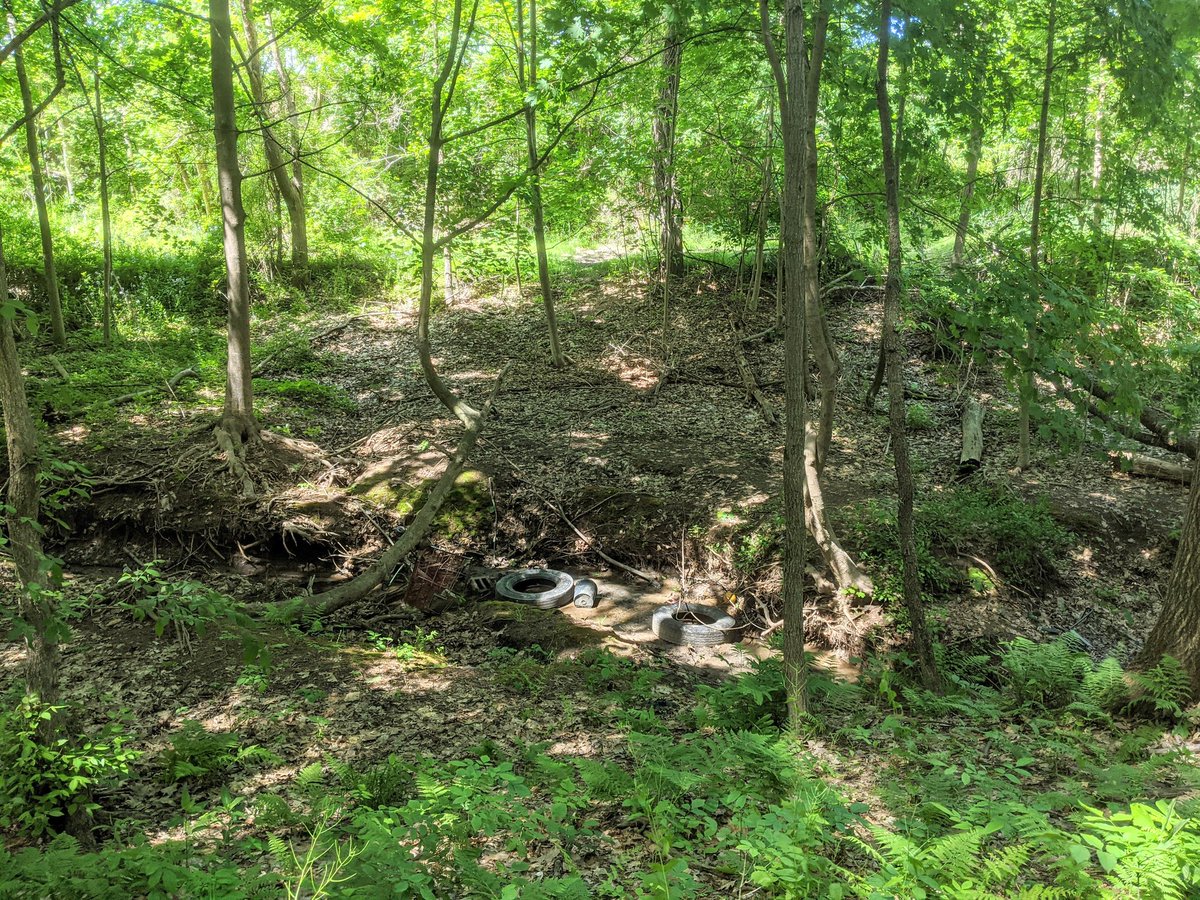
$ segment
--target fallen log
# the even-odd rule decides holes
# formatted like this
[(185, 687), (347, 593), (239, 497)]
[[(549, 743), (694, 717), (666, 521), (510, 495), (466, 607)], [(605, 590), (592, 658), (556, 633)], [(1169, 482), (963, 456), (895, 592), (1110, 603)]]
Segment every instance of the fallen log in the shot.
[(765, 419), (772, 426), (779, 425), (779, 419), (768, 399), (764, 395), (750, 366), (742, 347), (745, 340), (742, 330), (737, 324), (733, 323), (734, 336), (733, 347), (735, 359), (741, 379), (747, 393), (760, 408)]
[(1125, 451), (1111, 454), (1114, 469), (1137, 476), (1150, 477), (1182, 484), (1190, 484), (1192, 480), (1192, 467), (1174, 463), (1136, 452)]
[[(354, 315), (323, 330), (308, 338), (309, 347), (313, 347), (318, 343), (341, 332), (354, 323), (368, 317), (364, 315)], [(254, 366), (251, 373), (253, 377), (258, 377), (265, 373), (269, 366), (285, 347), (281, 347), (263, 357)]]
[[(111, 401), (112, 405), (119, 406), (133, 401), (137, 399), (154, 393), (162, 389), (160, 386), (153, 386), (145, 389), (125, 394), (118, 397)], [(186, 378), (199, 378), (198, 373), (190, 367), (184, 369), (177, 373), (164, 383), (168, 391), (173, 393), (175, 388)]]
[(982, 425), (984, 417), (984, 407), (973, 399), (969, 399), (964, 410), (962, 422), (962, 449), (957, 474), (957, 480), (966, 480), (982, 466), (983, 440)]
[(349, 581), (316, 595), (304, 595), (272, 604), (257, 605), (247, 609), (253, 613), (268, 612), (271, 618), (283, 622), (292, 622), (303, 617), (318, 617), (327, 615), (360, 599), (384, 581), (388, 576), (421, 542), (432, 525), (440, 508), (453, 489), (481, 433), (512, 364), (510, 362), (500, 373), (492, 392), (478, 416), (463, 434), (443, 473), (402, 535), (368, 568)]
[[(1185, 455), (1194, 460), (1200, 450), (1200, 442), (1194, 437), (1179, 431), (1176, 425), (1164, 414), (1147, 405), (1143, 405), (1138, 416), (1140, 423), (1149, 435), (1141, 437), (1134, 435), (1135, 439), (1147, 444)], [(1085, 387), (1086, 392), (1105, 403), (1114, 404), (1117, 395), (1092, 379)]]

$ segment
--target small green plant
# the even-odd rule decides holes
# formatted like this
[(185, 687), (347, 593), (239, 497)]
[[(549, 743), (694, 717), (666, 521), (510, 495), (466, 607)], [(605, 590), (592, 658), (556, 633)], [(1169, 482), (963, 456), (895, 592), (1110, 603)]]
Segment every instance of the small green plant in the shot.
[(1200, 823), (1179, 814), (1173, 801), (1160, 800), (1153, 804), (1132, 803), (1127, 811), (1108, 812), (1085, 805), (1077, 837), (1069, 846), (1070, 858), (1081, 865), (1090, 862), (1093, 852), (1099, 866), (1116, 889), (1117, 896), (1175, 898), (1193, 897), (1200, 888)]
[(390, 755), (385, 761), (350, 779), (353, 784), (351, 792), (358, 804), (371, 808), (400, 806), (412, 796), (414, 788), (413, 768), (395, 755)]
[(755, 663), (751, 672), (714, 686), (699, 686), (695, 715), (698, 727), (713, 727), (734, 731), (762, 731), (777, 728), (786, 721), (786, 693), (781, 662), (778, 657), (770, 657)]
[(159, 638), (171, 627), (177, 640), (186, 651), (191, 651), (193, 633), (202, 637), (208, 628), (216, 624), (234, 624), (243, 621), (233, 600), (206, 586), (195, 581), (174, 581), (165, 577), (157, 561), (138, 569), (125, 571), (118, 580), (118, 585), (127, 589), (133, 597), (122, 604), (137, 621), (148, 621), (152, 623)]
[(197, 720), (186, 720), (180, 729), (170, 738), (171, 748), (164, 753), (162, 761), (164, 778), (170, 783), (189, 781), (211, 781), (246, 763), (277, 764), (283, 761), (277, 755), (257, 745), (241, 746), (241, 736), (233, 732), (210, 732)]
[(1144, 691), (1144, 698), (1152, 703), (1155, 712), (1170, 718), (1177, 718), (1183, 715), (1184, 707), (1191, 692), (1191, 685), (1188, 673), (1177, 659), (1167, 655), (1153, 668), (1143, 673), (1131, 673), (1131, 680)]
[(47, 743), (38, 731), (44, 723), (64, 713), (63, 707), (46, 706), (25, 695), (0, 713), (0, 827), (18, 827), (36, 837), (60, 829), (69, 817), (79, 814), (89, 814), (97, 808), (90, 798), (94, 788), (110, 784), (128, 775), (130, 765), (139, 755), (126, 746), (127, 738), (117, 726), (111, 725), (95, 735), (76, 736), (58, 733)]
[(934, 427), (935, 421), (931, 412), (925, 405), (919, 402), (914, 402), (907, 405), (906, 412), (906, 424), (912, 431), (927, 431)]
[(1040, 645), (1019, 636), (1007, 644), (1002, 657), (1002, 664), (1008, 673), (1010, 691), (1015, 699), (1034, 703), (1050, 708), (1059, 708), (1068, 705), (1076, 696), (1093, 667), (1091, 659), (1062, 640)]

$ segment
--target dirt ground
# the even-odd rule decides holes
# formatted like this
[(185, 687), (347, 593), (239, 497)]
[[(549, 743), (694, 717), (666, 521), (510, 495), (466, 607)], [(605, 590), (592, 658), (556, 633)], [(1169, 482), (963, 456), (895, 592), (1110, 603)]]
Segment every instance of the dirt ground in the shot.
[[(745, 643), (708, 650), (663, 646), (647, 629), (654, 608), (684, 596), (743, 606), (764, 593), (776, 573), (740, 574), (714, 546), (714, 526), (768, 518), (779, 494), (782, 437), (747, 399), (730, 347), (729, 289), (716, 280), (695, 275), (672, 313), (673, 328), (664, 340), (659, 303), (645, 283), (605, 273), (602, 263), (559, 281), (561, 328), (571, 365), (560, 371), (547, 365), (541, 307), (532, 297), (461, 296), (435, 317), (436, 362), (453, 389), (479, 403), (506, 362), (516, 363), (471, 463), (483, 501), (468, 502), (388, 588), (335, 617), (320, 636), (272, 636), (274, 660), (265, 688), (246, 670), (238, 643), (209, 635), (188, 652), (110, 603), (94, 607), (65, 651), (64, 692), (98, 717), (123, 708), (144, 750), (155, 751), (185, 718), (240, 732), (248, 741), (276, 744), (286, 734), (287, 762), (235, 789), (247, 795), (285, 783), (307, 764), (333, 754), (347, 761), (396, 753), (457, 757), (482, 740), (538, 742), (604, 751), (614, 740), (563, 709), (585, 709), (588, 697), (580, 684), (537, 693), (491, 681), (486, 663), (495, 648), (539, 641), (479, 613), (474, 603), (434, 602), (420, 613), (401, 602), (420, 575), (433, 583), (422, 599), (462, 592), (471, 571), (546, 564), (599, 578), (602, 602), (595, 610), (566, 609), (549, 615), (567, 619), (563, 653), (593, 645), (659, 662), (672, 674), (659, 685), (664, 705), (688, 703), (696, 683), (744, 669), (768, 650), (748, 628)], [(194, 577), (248, 600), (273, 599), (343, 579), (381, 551), (411, 508), (410, 487), (438, 471), (460, 430), (425, 388), (416, 358), (411, 311), (378, 304), (313, 348), (318, 374), (266, 366), (266, 378), (304, 377), (335, 387), (351, 404), (263, 419), (272, 436), (252, 462), (264, 492), (254, 501), (232, 500), (202, 425), (220, 402), (215, 393), (138, 412), (128, 424), (111, 424), (98, 454), (87, 426), (65, 423), (57, 437), (78, 445), (95, 478), (90, 505), (70, 510), (77, 531), (59, 550), (80, 593), (158, 557), (171, 577)], [(1077, 538), (1056, 582), (1040, 597), (1004, 588), (993, 598), (946, 609), (946, 633), (969, 637), (1078, 631), (1099, 654), (1132, 652), (1150, 624), (1187, 494), (1180, 486), (1115, 474), (1103, 453), (1038, 445), (1032, 474), (1015, 475), (1015, 408), (1000, 379), (949, 360), (934, 360), (918, 334), (906, 372), (912, 393), (932, 412), (932, 426), (913, 435), (923, 490), (950, 483), (958, 463), (961, 405), (971, 395), (987, 406), (983, 479), (1031, 500), (1042, 495)], [(874, 292), (847, 291), (830, 297), (830, 320), (842, 358), (843, 376), (833, 452), (826, 471), (826, 497), (833, 509), (892, 492), (885, 413), (863, 410), (861, 397), (873, 368), (879, 311)], [(134, 779), (110, 808), (166, 823), (179, 799), (153, 780)], [(770, 401), (782, 406), (782, 342), (759, 339), (746, 347), (749, 361)], [(444, 653), (432, 669), (369, 644), (420, 628)], [(649, 585), (599, 560), (595, 548), (662, 581)], [(0, 647), (0, 682), (15, 678), (21, 649)], [(766, 330), (771, 317), (766, 305), (745, 332)]]

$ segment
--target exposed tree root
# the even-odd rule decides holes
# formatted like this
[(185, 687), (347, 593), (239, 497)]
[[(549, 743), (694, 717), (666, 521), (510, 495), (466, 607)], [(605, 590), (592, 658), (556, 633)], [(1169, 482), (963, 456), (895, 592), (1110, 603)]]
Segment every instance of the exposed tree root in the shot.
[(809, 532), (813, 537), (840, 590), (845, 591), (851, 589), (870, 595), (875, 588), (871, 579), (841, 545), (827, 518), (817, 461), (817, 436), (811, 429), (806, 436), (805, 462), (807, 486), (806, 520)]
[(227, 469), (241, 485), (242, 498), (250, 499), (257, 495), (257, 489), (246, 463), (246, 447), (257, 446), (260, 442), (257, 423), (251, 416), (226, 413), (213, 429), (213, 435), (219, 450), (223, 453)]

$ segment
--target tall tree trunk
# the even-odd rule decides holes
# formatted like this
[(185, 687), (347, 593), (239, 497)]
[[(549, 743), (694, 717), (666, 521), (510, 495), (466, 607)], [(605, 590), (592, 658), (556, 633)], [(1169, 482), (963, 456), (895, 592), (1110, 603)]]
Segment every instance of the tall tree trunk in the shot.
[(1098, 74), (1099, 82), (1097, 88), (1093, 136), (1091, 183), (1092, 215), (1092, 228), (1095, 233), (1099, 233), (1102, 227), (1103, 211), (1103, 199), (1101, 194), (1104, 160), (1103, 125), (1107, 82), (1106, 59), (1102, 56), (1099, 61)]
[(113, 253), (106, 145), (106, 135), (103, 114), (99, 71), (94, 74), (95, 119), (98, 147), (103, 250), (104, 259), (102, 284), (103, 298), (102, 323), (103, 342), (106, 347), (111, 344), (113, 312), (112, 291), (113, 269)]
[[(27, 154), (31, 169), (32, 186), (39, 223), (42, 251), (44, 280), (53, 339), (61, 347), (66, 345), (66, 333), (54, 257), (53, 242), (47, 204), (42, 163), (39, 147), (35, 112), (30, 85), (24, 63), (22, 50), (17, 48), (13, 55), (22, 101)], [(16, 33), (15, 25), (10, 16), (10, 30)]]
[(977, 109), (967, 144), (967, 158), (966, 180), (963, 186), (960, 209), (952, 255), (952, 266), (957, 267), (962, 266), (966, 239), (968, 233), (972, 209), (972, 203), (975, 190), (984, 134), (982, 119), (982, 109)]
[(894, 150), (888, 88), (888, 62), (891, 20), (891, 0), (883, 0), (881, 6), (876, 91), (880, 123), (887, 217), (888, 266), (884, 292), (883, 339), (886, 357), (891, 439), (898, 494), (898, 521), (902, 563), (903, 600), (910, 622), (914, 646), (923, 684), (930, 690), (940, 690), (940, 683), (926, 622), (920, 587), (914, 519), (914, 483), (909, 454), (904, 394), (902, 348), (899, 334), (902, 256), (899, 211), (898, 163)]
[[(58, 699), (58, 649), (53, 622), (55, 612), (49, 567), (45, 564), (39, 527), (38, 454), (37, 430), (28, 406), (23, 375), (13, 334), (11, 315), (0, 315), (0, 399), (6, 436), (9, 468), (7, 506), (7, 538), (20, 585), (17, 598), (18, 611), (27, 628), (26, 691), (44, 704), (54, 704)], [(3, 234), (0, 230), (0, 310), (11, 313), (9, 294), (3, 247)], [(52, 737), (55, 719), (42, 722), (40, 736), (45, 741)]]
[(228, 324), (227, 331), (227, 371), (224, 408), (218, 430), (218, 442), (233, 444), (225, 448), (232, 469), (237, 470), (236, 453), (242, 444), (257, 440), (258, 428), (253, 409), (250, 336), (250, 296), (245, 241), (245, 217), (241, 189), (242, 176), (238, 160), (238, 135), (230, 44), (232, 35), (228, 0), (209, 0), (211, 51), (211, 79), (213, 94), (215, 143), (223, 227), (223, 238), (227, 277)]
[[(1048, 15), (1045, 64), (1038, 132), (1038, 139), (1031, 218), (1030, 249), (1030, 264), (1034, 293), (1040, 298), (1040, 221), (1046, 161), (1049, 112), (1054, 61), (1057, 0), (1050, 0)], [(1020, 389), (1018, 469), (1028, 469), (1030, 462), (1030, 420), (1031, 408), (1037, 401), (1032, 359), (1036, 337), (1036, 327), (1031, 324), (1027, 336), (1027, 350), (1031, 359), (1026, 364), (1027, 371), (1022, 373)]]
[(70, 159), (68, 133), (66, 128), (65, 117), (59, 117), (57, 125), (64, 179), (68, 201), (73, 202), (75, 198), (75, 186)]
[(1150, 668), (1157, 664), (1163, 655), (1171, 655), (1182, 664), (1190, 677), (1193, 697), (1200, 697), (1200, 454), (1193, 469), (1189, 500), (1182, 528), (1179, 546), (1159, 616), (1135, 664), (1142, 668)]
[(474, 23), (473, 16), (467, 34), (463, 35), (462, 18), (463, 0), (453, 0), (451, 31), (443, 62), (433, 83), (423, 217), (421, 252), (421, 275), (416, 342), (420, 361), (426, 382), (437, 399), (469, 428), (477, 423), (480, 413), (455, 394), (440, 376), (433, 361), (430, 333), (435, 257), (445, 247), (448, 235), (439, 239), (436, 232), (436, 222), (438, 181), (443, 148), (443, 124), (446, 111), (446, 96), (452, 95), (457, 74), (457, 64), (462, 47), (469, 39)]
[(196, 166), (197, 179), (200, 185), (202, 202), (206, 218), (211, 218), (213, 214), (213, 194), (211, 181), (207, 167), (202, 160), (197, 160)]
[(1193, 145), (1193, 137), (1189, 134), (1186, 141), (1184, 154), (1181, 165), (1178, 192), (1178, 201), (1177, 205), (1179, 220), (1182, 225), (1187, 226), (1187, 214), (1186, 191), (1191, 163), (1191, 157)]
[(265, 22), (269, 40), (273, 46), (280, 85), (280, 92), (288, 118), (286, 130), (289, 140), (289, 150), (291, 158), (292, 180), (298, 192), (304, 197), (304, 167), (301, 159), (299, 114), (290, 74), (283, 55), (273, 24), (271, 13), (269, 9), (265, 13)]
[(761, 295), (762, 281), (765, 263), (765, 243), (769, 204), (774, 194), (774, 158), (773, 139), (775, 127), (774, 122), (774, 104), (769, 104), (766, 132), (766, 147), (761, 172), (762, 183), (756, 220), (755, 251), (750, 284), (746, 298), (746, 309), (751, 312), (757, 311)]
[(823, 471), (828, 457), (832, 439), (840, 364), (827, 324), (819, 283), (817, 206), (818, 162), (816, 132), (820, 80), (826, 36), (830, 13), (824, 2), (818, 0), (813, 19), (811, 53), (805, 68), (805, 113), (800, 120), (804, 145), (804, 167), (801, 187), (803, 258), (799, 272), (805, 303), (808, 337), (820, 377), (821, 410), (817, 435), (817, 471)]
[[(546, 315), (552, 366), (561, 367), (564, 363), (560, 342), (549, 270), (542, 196), (541, 192), (536, 109), (536, 104), (527, 99), (525, 107), (526, 141), (530, 178), (529, 189), (530, 205), (533, 216), (533, 229), (538, 267), (539, 284)], [(537, 42), (537, 0), (529, 0), (528, 39), (528, 60), (525, 53), (526, 41), (523, 4), (522, 0), (516, 0), (519, 86), (524, 96), (536, 89), (538, 73)]]
[[(275, 130), (270, 124), (270, 108), (265, 96), (260, 48), (253, 18), (252, 0), (242, 0), (244, 29), (246, 35), (249, 60), (247, 67), (250, 88), (262, 135), (265, 153), (272, 177), (289, 217), (293, 283), (300, 288), (308, 283), (309, 254), (306, 224), (305, 199), (301, 182), (295, 178), (294, 167), (288, 164), (298, 162), (298, 155), (287, 150), (275, 135)], [(283, 69), (282, 57), (278, 68)], [(278, 56), (279, 49), (276, 43), (275, 50)]]
[(1197, 235), (1200, 224), (1200, 188), (1193, 191), (1190, 211), (1187, 225), (1189, 236), (1194, 239)]
[(654, 186), (660, 224), (659, 248), (664, 292), (669, 293), (670, 280), (683, 274), (684, 264), (682, 231), (683, 217), (675, 164), (675, 147), (679, 89), (683, 47), (678, 24), (672, 21), (668, 26), (664, 41), (664, 51), (661, 56), (661, 81), (652, 127), (655, 150), (653, 164)]
[(792, 728), (799, 728), (807, 709), (804, 645), (807, 483), (806, 450), (807, 415), (804, 379), (807, 362), (807, 322), (802, 278), (797, 277), (804, 267), (803, 188), (805, 173), (805, 151), (801, 127), (807, 116), (805, 32), (805, 18), (801, 0), (786, 0), (784, 11), (784, 56), (781, 60), (773, 37), (768, 0), (759, 0), (762, 37), (779, 96), (784, 154), (784, 175), (781, 202), (781, 261), (789, 274), (780, 288), (785, 322), (785, 426), (783, 476), (785, 527), (782, 598), (784, 622), (784, 670), (789, 718)]

